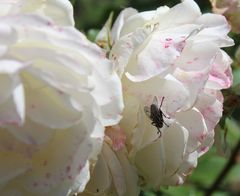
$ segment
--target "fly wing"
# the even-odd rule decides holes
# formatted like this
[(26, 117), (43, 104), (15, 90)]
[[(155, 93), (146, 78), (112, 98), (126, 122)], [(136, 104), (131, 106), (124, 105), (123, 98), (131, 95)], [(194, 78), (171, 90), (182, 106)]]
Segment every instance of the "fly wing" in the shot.
[(154, 96), (152, 104), (156, 106), (158, 109), (158, 100), (156, 96)]
[(150, 118), (151, 112), (149, 107), (147, 106), (145, 106), (144, 109), (145, 114)]

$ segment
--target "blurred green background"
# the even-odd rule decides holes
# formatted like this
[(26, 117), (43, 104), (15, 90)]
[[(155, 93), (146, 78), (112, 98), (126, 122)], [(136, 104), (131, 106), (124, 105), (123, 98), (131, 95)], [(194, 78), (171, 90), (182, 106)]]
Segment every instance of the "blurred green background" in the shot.
[[(86, 31), (93, 28), (94, 29), (98, 29), (102, 27), (109, 15), (111, 11), (114, 11), (116, 17), (119, 12), (124, 8), (127, 7), (132, 7), (137, 9), (140, 11), (144, 11), (148, 10), (155, 9), (160, 6), (165, 5), (170, 6), (170, 7), (180, 2), (180, 0), (71, 0), (74, 5), (75, 10), (74, 10), (76, 22), (76, 26), (78, 29)], [(206, 0), (199, 0), (197, 1), (196, 1), (202, 9), (204, 11), (210, 11), (210, 3)]]
[[(236, 45), (226, 50), (234, 60), (233, 66), (234, 78), (234, 83), (232, 88), (223, 92), (225, 96), (225, 112), (220, 124), (216, 131), (216, 143), (209, 152), (199, 159), (198, 167), (194, 171), (183, 186), (177, 187), (162, 188), (160, 192), (155, 192), (152, 190), (146, 191), (141, 193), (141, 196), (157, 196), (161, 195), (172, 196), (195, 196), (208, 195), (207, 191), (212, 187), (218, 176), (222, 174), (224, 169), (227, 165), (228, 170), (225, 171), (225, 175), (221, 177), (222, 181), (216, 183), (219, 185), (215, 188), (214, 193), (209, 195), (218, 196), (240, 196), (240, 156), (238, 151), (233, 157), (231, 152), (237, 149), (236, 145), (239, 145), (240, 135), (240, 128), (239, 124), (240, 120), (240, 103), (239, 99), (240, 91), (240, 63), (236, 60), (235, 55), (236, 50), (240, 42), (240, 36), (232, 33), (230, 35), (235, 41)], [(170, 7), (180, 2), (180, 0), (71, 0), (74, 7), (76, 26), (79, 30), (91, 36), (91, 30), (94, 29), (99, 30), (103, 26), (111, 11), (114, 11), (114, 19), (122, 9), (126, 7), (133, 7), (141, 11), (151, 10), (163, 5), (166, 5)], [(197, 2), (203, 12), (211, 12), (211, 6), (208, 0), (198, 0)]]

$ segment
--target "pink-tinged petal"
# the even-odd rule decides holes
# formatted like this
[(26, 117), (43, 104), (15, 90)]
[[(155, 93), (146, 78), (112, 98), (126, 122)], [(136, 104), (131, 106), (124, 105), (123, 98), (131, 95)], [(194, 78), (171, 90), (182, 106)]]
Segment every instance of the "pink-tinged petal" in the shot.
[[(204, 50), (201, 50), (202, 45), (193, 47), (191, 41), (189, 44), (187, 41), (187, 37), (195, 30), (200, 27), (196, 25), (183, 25), (180, 27), (176, 27), (169, 30), (164, 30), (160, 31), (156, 29), (139, 47), (135, 49), (129, 60), (128, 64), (125, 70), (127, 76), (130, 80), (138, 82), (148, 79), (155, 76), (159, 76), (163, 77), (169, 73), (173, 71), (176, 66), (181, 66), (181, 64), (188, 64), (183, 67), (187, 67), (194, 66), (189, 64), (199, 63), (195, 60), (200, 58), (206, 54), (205, 49), (203, 54), (200, 53)], [(209, 56), (213, 53), (207, 53)], [(201, 62), (195, 66), (197, 67)]]
[(214, 129), (217, 124), (219, 121), (222, 115), (223, 103), (223, 97), (221, 91), (211, 90), (205, 90), (205, 92), (200, 95), (198, 100), (196, 104), (196, 106), (201, 113), (203, 117), (207, 127), (207, 133), (202, 137), (201, 138), (201, 144), (198, 148), (197, 150), (199, 154), (197, 155), (200, 156), (206, 153), (212, 145), (214, 140)]
[(213, 59), (215, 56), (218, 50), (218, 48), (215, 44), (209, 43), (207, 44), (203, 42), (197, 43), (191, 42), (193, 41), (188, 41), (182, 52), (180, 57), (178, 58), (176, 62), (176, 66), (186, 71), (200, 71), (205, 69), (211, 66)]
[[(137, 48), (141, 46), (142, 43), (144, 43), (144, 40), (148, 37), (149, 33), (146, 29), (139, 29), (134, 32), (123, 37), (121, 37), (121, 39), (113, 45), (113, 47), (110, 52), (109, 56), (111, 60), (115, 63), (116, 69), (118, 73), (118, 74), (121, 78), (124, 72), (126, 67), (130, 60), (131, 55), (135, 56), (136, 58), (136, 54), (134, 52)], [(134, 59), (133, 56), (132, 59)], [(129, 64), (130, 66), (132, 65), (130, 64)], [(134, 66), (136, 66), (135, 63)]]
[[(135, 55), (132, 55), (129, 61), (129, 64), (126, 69), (126, 75), (130, 80), (137, 81), (142, 81), (148, 79), (152, 77), (160, 74), (165, 75), (169, 73), (175, 61), (180, 54), (177, 46), (179, 42), (179, 38), (175, 37), (171, 35), (164, 35), (164, 31), (162, 36), (160, 32), (154, 34), (147, 39), (144, 44), (144, 50), (135, 51)], [(168, 41), (169, 38), (172, 41)]]
[(222, 50), (220, 50), (217, 54), (216, 58), (213, 63), (210, 73), (209, 78), (207, 82), (206, 87), (212, 89), (219, 89), (217, 90), (228, 88), (231, 86), (233, 77), (232, 74), (231, 66), (230, 66), (232, 62), (231, 58), (229, 57), (227, 53)]
[(205, 70), (197, 71), (185, 71), (180, 69), (176, 69), (174, 73), (174, 76), (181, 82), (185, 88), (191, 95), (192, 96), (189, 96), (187, 101), (185, 103), (185, 107), (181, 109), (186, 110), (192, 107), (196, 100), (199, 94), (200, 93), (202, 92), (205, 84), (208, 78), (208, 76), (209, 68), (205, 68)]
[(213, 131), (216, 125), (219, 121), (222, 115), (223, 107), (223, 97), (221, 92), (216, 90), (205, 90), (205, 92), (200, 95), (199, 94), (199, 98), (196, 104), (196, 106), (198, 109), (202, 114), (204, 118), (209, 132)]

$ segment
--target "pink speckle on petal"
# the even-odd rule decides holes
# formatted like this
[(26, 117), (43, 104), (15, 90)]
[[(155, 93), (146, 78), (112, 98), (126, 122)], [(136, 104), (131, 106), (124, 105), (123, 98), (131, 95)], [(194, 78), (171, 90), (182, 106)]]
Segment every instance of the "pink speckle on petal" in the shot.
[(58, 90), (58, 92), (60, 95), (64, 94), (64, 92), (60, 90)]
[(48, 161), (46, 160), (43, 161), (43, 166), (46, 166), (48, 163)]
[(38, 185), (37, 181), (36, 183), (35, 181), (33, 184), (34, 187), (37, 187)]
[(81, 171), (83, 167), (81, 163), (78, 168), (79, 173)]
[(202, 142), (203, 142), (207, 135), (205, 134), (201, 134), (199, 138), (199, 141)]
[(67, 166), (66, 169), (66, 173), (69, 173), (71, 170), (71, 166)]
[(62, 27), (58, 27), (58, 31), (61, 32), (63, 31), (63, 28)]
[(128, 48), (132, 48), (132, 45), (128, 42), (126, 42), (126, 44)]
[(48, 179), (51, 177), (51, 173), (46, 173), (45, 177)]
[(47, 23), (48, 26), (53, 26), (53, 23), (49, 21)]
[(48, 185), (48, 183), (44, 182), (43, 184), (46, 188)]
[(164, 46), (164, 48), (169, 48), (169, 44), (165, 43)]

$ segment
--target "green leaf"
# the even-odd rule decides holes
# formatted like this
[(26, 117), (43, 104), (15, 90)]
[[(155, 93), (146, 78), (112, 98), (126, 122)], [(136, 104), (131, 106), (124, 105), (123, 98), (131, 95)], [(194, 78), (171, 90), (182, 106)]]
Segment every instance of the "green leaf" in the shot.
[(210, 152), (206, 154), (201, 158), (200, 159), (197, 167), (191, 175), (189, 180), (194, 183), (196, 183), (202, 186), (203, 187), (208, 188), (214, 181), (218, 175), (220, 173), (226, 162), (226, 159), (222, 157), (217, 156), (214, 151), (215, 150), (211, 150)]
[(233, 83), (232, 88), (235, 93), (239, 95), (240, 95), (240, 68), (237, 68), (233, 70)]
[(170, 187), (167, 189), (162, 189), (163, 195), (170, 196), (201, 196), (204, 194), (199, 191), (193, 186), (187, 185), (183, 185), (185, 186), (174, 187)]
[(229, 196), (229, 193), (223, 192), (218, 191), (218, 192), (213, 193), (212, 196)]
[(227, 133), (227, 141), (228, 145), (232, 146), (231, 147), (235, 146), (236, 142), (239, 140), (240, 136), (240, 128), (238, 123), (232, 118), (230, 119), (231, 118), (226, 118), (225, 122), (225, 126), (228, 132)]

